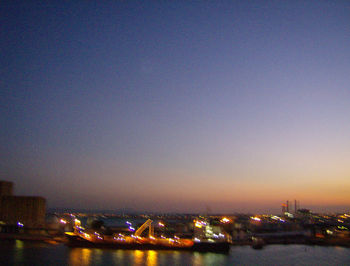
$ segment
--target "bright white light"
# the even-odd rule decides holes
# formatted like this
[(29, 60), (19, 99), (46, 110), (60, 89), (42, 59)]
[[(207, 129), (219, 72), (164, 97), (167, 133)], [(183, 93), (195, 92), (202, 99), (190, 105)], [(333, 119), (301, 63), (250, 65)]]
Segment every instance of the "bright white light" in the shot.
[(251, 219), (257, 221), (261, 221), (261, 219), (257, 217), (250, 217)]
[(222, 223), (229, 223), (230, 221), (231, 220), (225, 217), (224, 216), (221, 220)]

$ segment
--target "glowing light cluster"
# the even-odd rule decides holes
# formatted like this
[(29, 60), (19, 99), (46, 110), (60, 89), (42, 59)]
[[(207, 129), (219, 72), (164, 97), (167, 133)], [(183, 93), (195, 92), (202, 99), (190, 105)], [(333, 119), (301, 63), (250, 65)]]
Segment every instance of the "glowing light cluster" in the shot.
[(232, 220), (226, 217), (224, 217), (219, 221), (222, 223), (230, 223), (231, 221)]
[(285, 222), (285, 220), (277, 216), (272, 216), (271, 219), (276, 220), (281, 222)]
[(195, 227), (199, 228), (203, 228), (202, 227), (207, 225), (207, 223), (203, 221), (199, 220), (194, 220), (194, 223)]

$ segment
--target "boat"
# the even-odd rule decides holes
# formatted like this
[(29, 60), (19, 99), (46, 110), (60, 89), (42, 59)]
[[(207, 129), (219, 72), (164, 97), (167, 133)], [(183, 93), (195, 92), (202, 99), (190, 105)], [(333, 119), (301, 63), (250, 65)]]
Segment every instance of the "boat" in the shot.
[[(209, 241), (196, 239), (195, 241), (190, 239), (182, 239), (175, 236), (172, 238), (167, 238), (163, 236), (159, 237), (155, 237), (153, 231), (153, 227), (151, 226), (152, 220), (148, 219), (134, 234), (128, 236), (121, 234), (115, 234), (110, 236), (99, 234), (101, 233), (88, 231), (80, 226), (80, 222), (76, 222), (73, 232), (66, 232), (65, 234), (68, 240), (66, 244), (71, 247), (79, 247), (102, 248), (116, 249), (137, 250), (172, 250), (193, 251), (204, 252), (227, 253), (229, 252), (230, 246), (227, 241)], [(149, 233), (148, 237), (142, 237), (141, 234), (148, 226), (149, 230)]]

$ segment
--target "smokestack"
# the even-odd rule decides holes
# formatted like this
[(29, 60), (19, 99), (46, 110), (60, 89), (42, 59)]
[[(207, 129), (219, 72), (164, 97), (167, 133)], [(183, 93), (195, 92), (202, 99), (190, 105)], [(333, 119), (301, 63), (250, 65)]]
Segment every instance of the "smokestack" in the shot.
[(289, 214), (289, 200), (287, 200), (287, 211)]
[(297, 211), (297, 202), (295, 199), (294, 204), (295, 209), (294, 207), (294, 212), (296, 215)]

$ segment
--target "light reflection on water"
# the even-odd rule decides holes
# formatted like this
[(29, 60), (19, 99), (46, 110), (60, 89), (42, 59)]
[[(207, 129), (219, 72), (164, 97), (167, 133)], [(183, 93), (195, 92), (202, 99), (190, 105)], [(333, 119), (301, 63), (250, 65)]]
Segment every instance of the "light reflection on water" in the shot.
[(146, 260), (147, 265), (152, 266), (156, 266), (157, 264), (157, 252), (152, 250), (148, 251), (147, 252), (147, 262)]
[(194, 266), (198, 266), (203, 265), (203, 262), (202, 257), (199, 253), (195, 252), (193, 255), (192, 260), (192, 265)]
[(146, 251), (136, 250), (112, 250), (81, 248), (70, 248), (61, 244), (57, 245), (53, 245), (37, 242), (25, 242), (17, 240), (18, 241), (0, 241), (0, 265), (70, 265), (74, 266), (87, 265), (144, 265), (148, 266), (169, 265), (191, 265), (195, 266), (202, 265), (307, 265), (350, 265), (350, 249), (341, 247), (328, 247), (293, 245), (277, 245), (267, 246), (260, 250), (254, 250), (248, 246), (244, 247), (232, 247), (229, 255), (210, 253), (187, 252), (177, 251), (156, 251), (150, 250)]
[(150, 250), (146, 251), (140, 250), (106, 250), (82, 248), (71, 248), (69, 251), (69, 265), (75, 266), (76, 265), (105, 265), (106, 263), (116, 265), (131, 265), (135, 266), (142, 265), (150, 266), (167, 265), (191, 265), (195, 266), (208, 265), (225, 265), (225, 259), (227, 259), (228, 255), (217, 254), (213, 253), (186, 252), (174, 251), (160, 251)]
[(126, 253), (122, 250), (115, 250), (117, 251), (113, 252), (113, 261), (115, 264), (116, 265), (121, 265), (122, 263), (125, 259), (124, 260), (125, 254)]
[(24, 244), (23, 246), (23, 241), (17, 240), (15, 240), (15, 245), (17, 252), (17, 254), (14, 258), (15, 265), (16, 264), (20, 264), (23, 259), (23, 250)]
[(144, 251), (136, 250), (134, 252), (134, 265), (140, 265), (142, 263), (144, 255)]
[(69, 257), (69, 264), (72, 265), (89, 265), (91, 261), (92, 250), (87, 248), (74, 248), (70, 250)]

